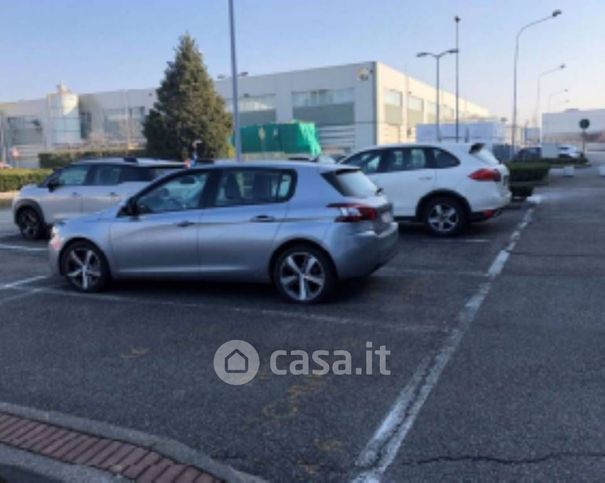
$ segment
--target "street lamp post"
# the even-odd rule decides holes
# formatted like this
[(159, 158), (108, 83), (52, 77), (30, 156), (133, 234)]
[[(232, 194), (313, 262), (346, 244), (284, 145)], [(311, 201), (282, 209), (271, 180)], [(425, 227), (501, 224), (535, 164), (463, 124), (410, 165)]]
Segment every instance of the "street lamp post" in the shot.
[(456, 25), (456, 67), (456, 85), (455, 118), (455, 130), (456, 142), (459, 142), (459, 24), (461, 20), (459, 16), (455, 16), (454, 20)]
[(541, 103), (541, 84), (542, 78), (548, 75), (559, 71), (566, 68), (565, 64), (561, 64), (555, 68), (547, 70), (543, 72), (538, 76), (537, 87), (536, 115), (536, 127), (540, 127)]
[(458, 49), (450, 49), (437, 54), (426, 52), (421, 52), (417, 54), (417, 57), (424, 57), (428, 56), (433, 57), (436, 61), (436, 138), (439, 143), (441, 141), (440, 130), (440, 59), (445, 55), (450, 54), (454, 54), (458, 53)]
[(239, 114), (238, 97), (238, 81), (236, 55), (236, 47), (235, 26), (234, 9), (233, 0), (229, 0), (229, 14), (230, 28), (231, 50), (232, 89), (233, 93), (233, 108), (234, 132), (236, 156), (236, 161), (241, 161), (241, 139)]
[(569, 91), (570, 90), (566, 88), (552, 93), (549, 95), (548, 102), (548, 107), (549, 113), (552, 109), (552, 100), (554, 97), (564, 93), (568, 93)]
[(517, 70), (519, 51), (519, 40), (522, 33), (527, 29), (531, 27), (556, 17), (562, 14), (562, 10), (554, 10), (550, 16), (542, 18), (524, 25), (518, 32), (516, 36), (514, 59), (513, 88), (513, 103), (512, 126), (512, 151), (511, 155), (514, 156), (515, 152), (516, 131), (517, 125)]

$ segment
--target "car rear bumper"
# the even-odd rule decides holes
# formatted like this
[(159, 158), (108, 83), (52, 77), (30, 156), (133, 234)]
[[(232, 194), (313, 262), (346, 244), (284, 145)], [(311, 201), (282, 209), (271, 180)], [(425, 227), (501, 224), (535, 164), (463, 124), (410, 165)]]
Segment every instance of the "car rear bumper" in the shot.
[(399, 235), (397, 223), (393, 222), (379, 234), (372, 230), (363, 231), (356, 233), (350, 233), (338, 240), (338, 244), (332, 248), (332, 256), (340, 279), (354, 278), (367, 276), (385, 264), (397, 254), (397, 243)]

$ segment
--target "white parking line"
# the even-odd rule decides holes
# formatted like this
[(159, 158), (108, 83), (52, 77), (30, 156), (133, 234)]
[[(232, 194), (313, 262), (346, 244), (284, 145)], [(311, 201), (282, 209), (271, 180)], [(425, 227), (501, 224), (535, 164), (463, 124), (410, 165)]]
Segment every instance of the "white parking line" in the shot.
[(428, 397), (437, 384), (444, 369), (458, 348), (464, 336), (469, 329), (490, 290), (495, 279), (500, 275), (511, 252), (515, 247), (523, 231), (530, 222), (534, 208), (530, 208), (510, 238), (509, 244), (495, 258), (488, 271), (489, 279), (481, 284), (476, 292), (467, 302), (457, 317), (457, 324), (444, 341), (441, 347), (433, 356), (423, 359), (409, 382), (400, 393), (390, 411), (356, 460), (358, 474), (353, 478), (354, 482), (372, 482), (379, 481), (393, 461)]
[(35, 276), (25, 279), (20, 280), (13, 282), (0, 285), (0, 289), (7, 289), (20, 287), (36, 281), (43, 280), (49, 278), (49, 275), (38, 275), (40, 276)]
[(13, 250), (17, 251), (36, 252), (46, 252), (48, 248), (44, 247), (32, 247), (17, 245), (15, 245), (0, 243), (0, 250)]
[[(187, 308), (203, 308), (211, 311), (222, 310), (238, 314), (254, 316), (268, 316), (281, 317), (285, 322), (294, 318), (329, 324), (367, 326), (376, 329), (376, 319), (341, 317), (305, 312), (258, 308), (252, 307), (236, 307), (228, 304), (184, 302), (154, 298), (154, 299), (106, 294), (90, 294), (50, 287), (33, 288), (15, 285), (9, 288), (25, 291), (27, 293), (31, 292), (84, 299), (100, 302), (113, 302), (145, 305), (168, 306)], [(448, 328), (439, 325), (417, 324), (402, 324), (398, 321), (391, 322), (381, 322), (380, 327), (407, 333), (448, 333)]]

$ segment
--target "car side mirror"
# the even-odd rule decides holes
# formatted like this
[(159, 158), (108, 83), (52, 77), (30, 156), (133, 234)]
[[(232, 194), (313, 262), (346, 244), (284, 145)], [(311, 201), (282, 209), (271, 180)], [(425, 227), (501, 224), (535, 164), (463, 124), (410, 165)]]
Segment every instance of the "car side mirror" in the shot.
[(52, 180), (48, 182), (47, 187), (50, 192), (52, 192), (56, 190), (60, 185), (60, 183), (56, 180)]
[(139, 214), (138, 211), (138, 207), (135, 197), (130, 197), (132, 198), (128, 198), (124, 207), (124, 211), (126, 215), (131, 216), (136, 216)]

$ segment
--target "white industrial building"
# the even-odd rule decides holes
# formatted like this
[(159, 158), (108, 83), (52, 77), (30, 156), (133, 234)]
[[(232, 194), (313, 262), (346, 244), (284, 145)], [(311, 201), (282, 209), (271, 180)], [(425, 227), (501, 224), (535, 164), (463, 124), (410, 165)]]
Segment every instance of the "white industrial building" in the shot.
[(591, 149), (601, 149), (605, 148), (605, 109), (594, 109), (588, 110), (570, 109), (562, 112), (546, 113), (542, 114), (542, 138), (544, 142), (551, 143), (561, 143), (581, 145), (583, 141), (583, 135), (579, 124), (581, 120), (586, 119), (591, 123), (586, 131), (586, 138), (587, 146)]
[[(414, 141), (416, 124), (436, 122), (435, 88), (379, 62), (361, 63), (272, 74), (241, 77), (239, 83), (241, 120), (242, 126), (272, 122), (285, 123), (295, 120), (315, 123), (322, 148), (328, 153), (343, 153), (372, 144)], [(140, 146), (145, 142), (141, 131), (142, 121), (156, 100), (155, 88), (84, 94), (71, 93), (62, 83), (55, 92), (43, 99), (0, 103), (0, 154), (3, 159), (30, 166), (36, 165), (38, 152), (108, 144)], [(460, 120), (478, 120), (489, 117), (488, 109), (460, 97)], [(455, 95), (441, 91), (441, 121), (453, 121), (455, 114)], [(231, 79), (215, 80), (216, 89), (227, 100), (227, 108), (231, 110)]]

